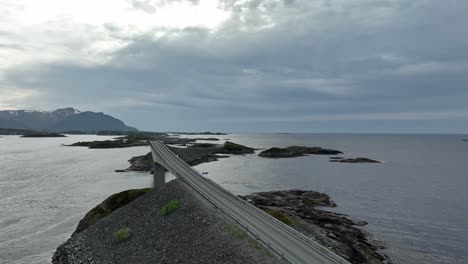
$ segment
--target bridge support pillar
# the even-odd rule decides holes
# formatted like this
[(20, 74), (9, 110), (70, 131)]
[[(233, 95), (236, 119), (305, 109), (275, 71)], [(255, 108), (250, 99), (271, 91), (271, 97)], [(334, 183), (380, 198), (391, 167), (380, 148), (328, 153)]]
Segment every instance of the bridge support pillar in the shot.
[(165, 183), (165, 168), (161, 165), (157, 163), (154, 163), (153, 166), (154, 187), (155, 190), (161, 188)]

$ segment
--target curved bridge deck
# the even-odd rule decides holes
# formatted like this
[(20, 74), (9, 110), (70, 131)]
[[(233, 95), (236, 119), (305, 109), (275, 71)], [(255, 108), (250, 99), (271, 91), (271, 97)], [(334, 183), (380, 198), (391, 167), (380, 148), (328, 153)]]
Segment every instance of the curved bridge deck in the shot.
[(214, 182), (205, 178), (178, 157), (166, 146), (162, 142), (156, 141), (150, 142), (154, 162), (159, 164), (175, 175), (180, 178), (209, 201), (228, 215), (246, 229), (255, 238), (262, 243), (279, 256), (291, 263), (312, 264), (310, 263), (339, 264), (349, 264), (349, 262), (307, 237), (247, 202), (229, 192)]

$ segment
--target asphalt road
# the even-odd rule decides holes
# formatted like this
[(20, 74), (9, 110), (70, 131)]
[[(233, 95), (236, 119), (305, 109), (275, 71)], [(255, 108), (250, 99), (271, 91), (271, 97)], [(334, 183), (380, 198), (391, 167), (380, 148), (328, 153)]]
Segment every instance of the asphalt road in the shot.
[(279, 256), (291, 263), (306, 264), (317, 263), (350, 264), (348, 262), (331, 251), (259, 209), (247, 202), (229, 192), (214, 182), (204, 177), (175, 155), (169, 148), (159, 141), (152, 141), (151, 145), (154, 161), (160, 164), (170, 171), (176, 176), (182, 179), (210, 202), (223, 211), (241, 225), (255, 238)]

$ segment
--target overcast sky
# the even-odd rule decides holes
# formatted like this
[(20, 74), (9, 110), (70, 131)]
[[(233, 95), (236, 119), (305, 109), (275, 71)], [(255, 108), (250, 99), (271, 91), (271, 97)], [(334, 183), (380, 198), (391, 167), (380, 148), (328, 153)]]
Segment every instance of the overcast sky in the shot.
[(26, 109), (49, 110), (71, 106), (78, 109), (105, 112), (143, 130), (171, 131), (290, 132), (333, 132), (468, 133), (468, 1), (461, 0), (139, 0), (0, 0), (0, 109)]

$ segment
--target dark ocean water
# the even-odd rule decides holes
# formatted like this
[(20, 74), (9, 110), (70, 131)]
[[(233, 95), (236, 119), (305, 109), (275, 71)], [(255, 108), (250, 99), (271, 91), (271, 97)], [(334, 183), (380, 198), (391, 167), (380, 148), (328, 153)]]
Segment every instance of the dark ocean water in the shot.
[[(197, 166), (197, 170), (209, 172), (209, 177), (236, 194), (245, 194), (253, 192), (296, 188), (317, 190), (329, 194), (339, 205), (334, 211), (347, 214), (356, 219), (370, 222), (366, 229), (374, 238), (385, 242), (387, 248), (384, 252), (390, 255), (396, 263), (468, 263), (468, 143), (460, 140), (468, 136), (446, 135), (389, 135), (317, 134), (236, 134), (218, 137), (258, 148), (295, 145), (317, 146), (342, 150), (346, 157), (366, 157), (384, 161), (384, 164), (352, 164), (330, 163), (327, 156), (311, 156), (288, 159), (265, 159), (255, 155), (237, 156)], [(73, 136), (66, 138), (34, 139), (21, 139), (12, 135), (0, 139), (0, 263), (48, 263), (54, 249), (68, 238), (81, 218), (86, 212), (111, 194), (126, 189), (151, 186), (152, 180), (150, 174), (132, 173), (114, 173), (115, 169), (127, 168), (129, 157), (148, 153), (149, 147), (138, 147), (126, 149), (94, 150), (66, 147), (60, 145), (105, 137), (87, 136)]]
[(353, 164), (331, 163), (326, 156), (310, 156), (288, 159), (268, 159), (255, 156), (236, 157), (197, 166), (198, 170), (209, 172), (209, 177), (234, 193), (243, 194), (260, 191), (296, 188), (317, 190), (327, 193), (337, 202), (338, 206), (334, 211), (347, 214), (356, 219), (370, 222), (365, 230), (370, 232), (374, 238), (384, 241), (387, 247), (384, 251), (397, 263), (468, 263), (468, 142), (462, 142), (460, 135), (364, 135), (342, 134), (246, 134), (225, 136), (236, 142), (258, 148), (281, 147), (296, 145), (317, 146), (342, 150), (346, 157), (366, 157), (383, 161), (383, 164)]

